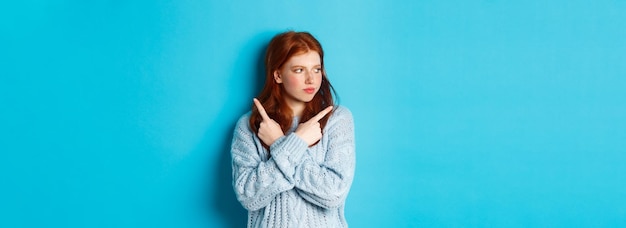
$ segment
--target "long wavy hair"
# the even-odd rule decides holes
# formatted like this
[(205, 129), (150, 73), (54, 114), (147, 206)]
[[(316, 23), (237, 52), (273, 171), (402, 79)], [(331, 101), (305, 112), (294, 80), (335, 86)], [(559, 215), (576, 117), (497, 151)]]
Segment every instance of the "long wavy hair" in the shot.
[[(305, 122), (327, 107), (334, 104), (333, 96), (336, 92), (328, 80), (324, 66), (324, 53), (321, 45), (317, 39), (307, 32), (300, 32), (288, 31), (277, 35), (271, 40), (267, 48), (265, 58), (265, 84), (261, 92), (257, 97), (265, 109), (269, 117), (278, 123), (281, 127), (283, 132), (287, 132), (291, 127), (293, 120), (293, 112), (284, 100), (285, 88), (274, 81), (274, 72), (278, 70), (293, 56), (306, 53), (310, 51), (316, 51), (320, 55), (322, 71), (322, 80), (320, 88), (311, 101), (306, 103), (302, 115), (300, 119), (300, 123)], [(250, 126), (254, 133), (258, 131), (262, 118), (256, 106), (252, 105), (252, 112), (249, 121)], [(332, 113), (329, 113), (318, 122), (323, 130)], [(267, 149), (269, 145), (264, 145)]]

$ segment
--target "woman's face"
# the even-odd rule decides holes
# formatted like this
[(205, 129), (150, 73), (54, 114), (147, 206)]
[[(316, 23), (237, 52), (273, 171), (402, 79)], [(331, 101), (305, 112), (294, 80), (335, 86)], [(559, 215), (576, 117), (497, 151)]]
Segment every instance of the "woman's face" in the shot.
[(305, 53), (293, 56), (284, 64), (282, 68), (274, 72), (274, 78), (276, 82), (282, 85), (286, 94), (284, 94), (285, 100), (292, 109), (297, 109), (303, 106), (305, 102), (311, 101), (320, 88), (323, 70), (321, 64), (321, 60), (317, 51), (310, 51)]

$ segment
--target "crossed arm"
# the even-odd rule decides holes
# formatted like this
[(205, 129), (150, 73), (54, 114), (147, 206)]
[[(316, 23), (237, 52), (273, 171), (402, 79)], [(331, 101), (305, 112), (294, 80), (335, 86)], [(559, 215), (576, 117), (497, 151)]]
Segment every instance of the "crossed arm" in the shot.
[[(334, 208), (342, 205), (351, 185), (354, 173), (354, 134), (352, 116), (346, 108), (330, 119), (325, 134), (328, 134), (326, 157), (321, 163), (316, 162), (307, 151), (309, 145), (318, 141), (321, 137), (321, 129), (319, 138), (312, 137), (306, 140), (295, 132), (287, 135), (281, 135), (270, 144), (271, 157), (267, 160), (261, 159), (259, 151), (264, 149), (256, 138), (262, 140), (261, 128), (256, 136), (247, 126), (247, 118), (240, 119), (235, 130), (231, 150), (233, 162), (233, 183), (237, 197), (245, 208), (252, 211), (264, 208), (280, 193), (294, 188), (306, 200), (323, 208)], [(316, 123), (331, 110), (329, 109), (321, 112), (313, 119)], [(315, 130), (313, 122), (308, 128)], [(263, 115), (264, 121), (268, 121), (267, 115)]]

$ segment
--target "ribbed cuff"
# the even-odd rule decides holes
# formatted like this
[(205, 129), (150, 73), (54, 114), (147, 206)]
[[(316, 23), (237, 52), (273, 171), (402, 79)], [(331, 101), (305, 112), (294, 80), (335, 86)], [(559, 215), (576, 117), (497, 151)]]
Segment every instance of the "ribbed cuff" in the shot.
[(293, 176), (295, 172), (295, 168), (302, 160), (308, 146), (306, 142), (299, 137), (295, 133), (291, 133), (286, 136), (279, 138), (270, 148), (270, 152), (272, 157), (275, 161), (278, 167), (289, 180), (293, 180)]

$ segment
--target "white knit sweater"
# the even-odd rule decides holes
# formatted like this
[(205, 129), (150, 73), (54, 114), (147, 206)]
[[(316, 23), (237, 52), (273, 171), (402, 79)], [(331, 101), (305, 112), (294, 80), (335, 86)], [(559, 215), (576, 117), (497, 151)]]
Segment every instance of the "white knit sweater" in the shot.
[(353, 179), (355, 166), (354, 126), (351, 113), (346, 107), (338, 106), (331, 116), (323, 130), (323, 135), (319, 143), (312, 147), (308, 147), (306, 142), (293, 133), (299, 121), (295, 119), (290, 130), (285, 135), (273, 143), (268, 151), (263, 147), (260, 140), (249, 126), (250, 112), (240, 118), (235, 129), (231, 149), (233, 174), (233, 186), (238, 199), (248, 211), (248, 227), (348, 227), (344, 215), (344, 204)]

